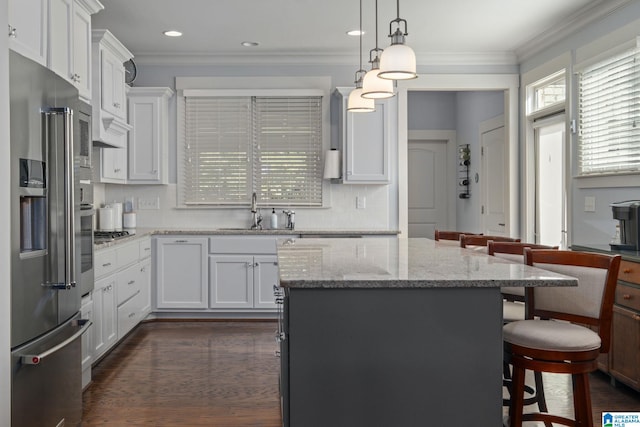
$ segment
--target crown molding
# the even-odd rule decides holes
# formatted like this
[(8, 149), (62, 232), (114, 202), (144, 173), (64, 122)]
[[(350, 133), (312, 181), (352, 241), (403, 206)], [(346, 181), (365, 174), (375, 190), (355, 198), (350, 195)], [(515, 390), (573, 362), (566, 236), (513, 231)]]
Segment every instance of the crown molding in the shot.
[(520, 46), (516, 51), (517, 63), (522, 63), (588, 25), (609, 15), (633, 1), (634, 0), (600, 0), (585, 7), (566, 19), (561, 26), (556, 25)]
[[(357, 55), (341, 53), (313, 53), (307, 52), (280, 53), (240, 54), (217, 54), (213, 53), (191, 54), (186, 54), (178, 52), (170, 52), (161, 54), (151, 53), (136, 53), (136, 64), (163, 66), (184, 65), (188, 66), (207, 65), (230, 66), (261, 66), (272, 65), (276, 66), (299, 65), (303, 66), (320, 65), (349, 66), (358, 67)], [(464, 65), (517, 65), (517, 55), (513, 52), (418, 52), (416, 54), (418, 66)]]

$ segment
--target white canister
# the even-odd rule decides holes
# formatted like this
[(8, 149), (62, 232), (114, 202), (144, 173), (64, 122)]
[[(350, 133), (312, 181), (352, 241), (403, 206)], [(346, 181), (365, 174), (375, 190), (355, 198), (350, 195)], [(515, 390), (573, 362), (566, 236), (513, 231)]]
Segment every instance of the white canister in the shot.
[(125, 212), (123, 215), (123, 225), (124, 229), (130, 231), (130, 230), (134, 230), (136, 227), (136, 213), (134, 212)]
[(109, 207), (99, 208), (98, 223), (98, 230), (103, 231), (114, 231), (114, 212), (113, 208)]
[(123, 204), (114, 202), (107, 205), (113, 209), (114, 223), (114, 230), (117, 231), (122, 231), (123, 227)]

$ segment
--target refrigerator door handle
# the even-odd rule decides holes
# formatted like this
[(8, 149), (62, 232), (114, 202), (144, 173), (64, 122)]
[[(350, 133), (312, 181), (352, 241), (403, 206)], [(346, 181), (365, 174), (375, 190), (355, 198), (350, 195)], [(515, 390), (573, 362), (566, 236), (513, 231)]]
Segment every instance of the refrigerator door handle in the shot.
[(38, 365), (42, 360), (65, 347), (70, 344), (86, 332), (93, 323), (88, 319), (79, 319), (71, 321), (73, 326), (82, 326), (79, 330), (67, 339), (55, 346), (40, 354), (34, 355), (22, 355), (21, 358), (22, 363), (28, 365)]
[(48, 116), (64, 115), (64, 224), (64, 247), (65, 251), (64, 258), (64, 282), (45, 283), (43, 286), (55, 289), (67, 290), (76, 286), (75, 255), (75, 229), (74, 208), (75, 204), (74, 195), (74, 173), (73, 130), (73, 110), (68, 107), (51, 107), (41, 111)]

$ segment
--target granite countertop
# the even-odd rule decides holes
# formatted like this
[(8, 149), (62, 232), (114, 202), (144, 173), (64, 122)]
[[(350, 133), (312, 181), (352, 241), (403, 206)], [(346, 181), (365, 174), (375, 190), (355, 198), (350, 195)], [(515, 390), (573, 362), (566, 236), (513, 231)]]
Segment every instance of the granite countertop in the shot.
[(577, 279), (491, 256), (484, 253), (449, 245), (443, 245), (429, 239), (401, 238), (382, 238), (372, 239), (305, 239), (278, 242), (278, 261), (281, 286), (291, 288), (418, 288), (465, 287), (469, 288), (515, 286), (577, 286)]
[(136, 234), (126, 237), (111, 241), (98, 243), (94, 246), (98, 250), (129, 242), (146, 236), (155, 235), (175, 235), (210, 236), (219, 235), (252, 236), (299, 236), (303, 237), (308, 236), (341, 237), (358, 236), (398, 236), (399, 230), (364, 230), (342, 229), (321, 230), (307, 229), (294, 230), (282, 229), (274, 229), (252, 230), (244, 228), (197, 229), (166, 229), (144, 228), (136, 228)]

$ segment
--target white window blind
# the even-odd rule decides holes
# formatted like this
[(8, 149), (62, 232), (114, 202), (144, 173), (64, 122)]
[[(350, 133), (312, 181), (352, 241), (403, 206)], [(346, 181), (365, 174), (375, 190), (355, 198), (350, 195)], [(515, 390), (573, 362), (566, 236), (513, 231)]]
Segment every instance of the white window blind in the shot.
[(595, 64), (581, 72), (579, 78), (579, 123), (580, 127), (578, 157), (580, 175), (605, 174), (640, 171), (640, 51), (636, 48)]
[(279, 204), (310, 205), (320, 205), (322, 200), (322, 172), (321, 97), (255, 97), (254, 120), (255, 141), (254, 150), (256, 157), (253, 163), (254, 170), (255, 186), (259, 202), (270, 205)]
[(294, 205), (317, 206), (322, 204), (322, 170), (321, 164), (322, 142), (322, 98), (318, 96), (268, 97), (186, 96), (184, 107), (184, 162), (180, 185), (181, 201), (184, 205), (240, 205), (250, 203), (252, 193), (256, 192), (259, 204), (271, 206), (290, 206)]

